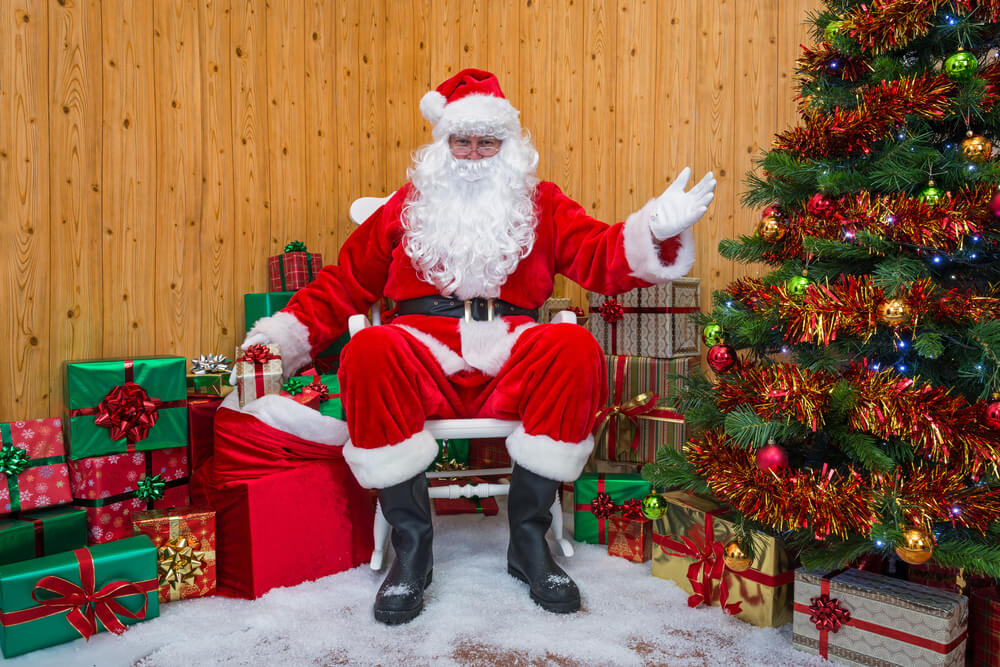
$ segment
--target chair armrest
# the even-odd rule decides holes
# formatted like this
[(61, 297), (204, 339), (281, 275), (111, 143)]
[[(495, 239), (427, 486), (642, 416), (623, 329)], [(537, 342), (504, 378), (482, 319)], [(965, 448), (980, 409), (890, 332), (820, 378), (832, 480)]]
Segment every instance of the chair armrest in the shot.
[(356, 314), (349, 317), (348, 322), (348, 330), (352, 338), (361, 330), (371, 325), (366, 315), (361, 314)]

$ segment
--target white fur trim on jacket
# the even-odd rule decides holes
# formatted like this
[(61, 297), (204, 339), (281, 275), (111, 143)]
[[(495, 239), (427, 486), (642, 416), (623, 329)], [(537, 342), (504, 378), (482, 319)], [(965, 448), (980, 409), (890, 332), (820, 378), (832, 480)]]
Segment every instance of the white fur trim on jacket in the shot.
[(308, 329), (293, 314), (286, 312), (279, 312), (271, 316), (262, 318), (257, 321), (247, 335), (261, 334), (267, 337), (271, 343), (279, 344), (283, 374), (285, 380), (296, 371), (312, 361), (311, 348)]
[(403, 482), (426, 470), (438, 454), (438, 446), (432, 435), (425, 429), (398, 443), (370, 449), (357, 448), (349, 440), (343, 450), (344, 456), (360, 485), (366, 488), (385, 488)]
[(523, 425), (519, 425), (517, 429), (507, 438), (506, 443), (508, 451), (513, 461), (532, 472), (552, 480), (567, 482), (575, 480), (579, 477), (594, 447), (593, 435), (588, 435), (584, 441), (575, 443), (559, 441), (544, 435), (530, 435), (525, 432)]
[(229, 409), (253, 416), (275, 429), (291, 434), (308, 441), (333, 446), (342, 446), (348, 439), (348, 431), (346, 422), (320, 414), (317, 410), (305, 406), (287, 397), (273, 394), (260, 397), (240, 408), (237, 392), (235, 391), (224, 399), (220, 407)]
[(446, 375), (451, 375), (464, 370), (469, 371), (473, 368), (460, 356), (445, 345), (428, 334), (406, 325), (396, 325), (401, 329), (410, 334), (426, 347), (438, 362)]
[(455, 133), (484, 136), (488, 135), (503, 139), (520, 136), (521, 130), (518, 110), (513, 107), (508, 100), (485, 94), (471, 94), (444, 106), (437, 121), (431, 120), (438, 108), (438, 101), (428, 92), (421, 101), (421, 110), (427, 120), (433, 124), (433, 136), (436, 141)]
[(663, 265), (659, 256), (659, 244), (655, 242), (651, 233), (649, 222), (655, 208), (656, 200), (652, 199), (641, 209), (630, 215), (625, 221), (623, 237), (626, 257), (633, 276), (654, 284), (664, 283), (687, 275), (695, 262), (695, 243), (691, 227), (678, 234), (680, 244), (675, 261), (670, 265)]
[(507, 330), (507, 323), (501, 319), (490, 321), (459, 321), (462, 350), (462, 356), (468, 364), (490, 376), (496, 376), (509, 358), (512, 348), (521, 334), (527, 329), (537, 325), (532, 322), (522, 325), (509, 332)]

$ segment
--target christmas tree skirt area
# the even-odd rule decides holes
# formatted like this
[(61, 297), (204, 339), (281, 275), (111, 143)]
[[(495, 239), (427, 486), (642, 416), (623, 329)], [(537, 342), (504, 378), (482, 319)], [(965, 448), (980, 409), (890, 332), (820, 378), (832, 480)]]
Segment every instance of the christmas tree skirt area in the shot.
[(526, 586), (506, 574), (507, 531), (505, 498), (501, 498), (501, 511), (497, 516), (461, 515), (435, 517), (435, 577), (425, 596), (425, 611), (412, 623), (388, 628), (373, 621), (371, 603), (384, 574), (364, 566), (291, 588), (275, 589), (254, 602), (220, 597), (188, 600), (161, 605), (161, 617), (135, 625), (119, 638), (108, 633), (3, 661), (11, 666), (137, 665), (144, 667), (231, 665), (664, 665), (675, 667), (722, 665), (817, 665), (830, 664), (791, 648), (791, 625), (779, 630), (756, 628), (723, 614), (718, 607), (688, 609), (687, 596), (671, 582), (651, 577), (649, 562), (638, 564), (607, 555), (606, 546), (575, 543), (575, 556), (557, 559), (581, 587), (583, 611), (565, 616), (547, 613), (530, 601)]

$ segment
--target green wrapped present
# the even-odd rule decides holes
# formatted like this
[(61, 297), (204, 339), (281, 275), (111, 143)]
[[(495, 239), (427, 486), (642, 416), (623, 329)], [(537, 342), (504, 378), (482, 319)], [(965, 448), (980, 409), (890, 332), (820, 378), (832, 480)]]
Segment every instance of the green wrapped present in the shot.
[(148, 357), (132, 359), (71, 362), (66, 365), (66, 385), (68, 413), (66, 428), (70, 460), (79, 460), (87, 457), (156, 450), (188, 445), (187, 391), (185, 377), (186, 359), (182, 357)]
[(650, 493), (651, 485), (638, 474), (622, 473), (583, 473), (574, 483), (574, 539), (579, 542), (598, 544), (607, 544), (608, 518), (618, 512), (627, 500), (641, 499)]
[(315, 391), (310, 388), (321, 384), (326, 387), (326, 398), (319, 403), (319, 411), (322, 415), (345, 421), (346, 417), (342, 402), (338, 377), (335, 373), (316, 376), (297, 376), (292, 379), (301, 381), (304, 386), (304, 391)]
[(86, 513), (83, 508), (73, 507), (58, 507), (49, 509), (21, 513), (15, 518), (0, 519), (0, 565), (26, 560), (86, 546), (87, 540)]
[[(257, 320), (276, 313), (286, 306), (295, 292), (291, 291), (280, 291), (282, 292), (250, 293), (244, 295), (245, 317), (245, 328), (248, 333)], [(341, 351), (350, 338), (350, 333), (346, 333), (320, 353), (315, 360), (317, 370), (321, 373), (335, 373), (339, 366), (339, 358)]]
[(466, 439), (437, 440), (439, 449), (438, 454), (427, 470), (428, 472), (443, 471), (465, 470), (469, 469), (470, 440)]
[(157, 551), (150, 539), (143, 535), (108, 543), (0, 566), (0, 648), (6, 658), (67, 642), (80, 637), (88, 638), (105, 629), (119, 635), (131, 624), (158, 616)]

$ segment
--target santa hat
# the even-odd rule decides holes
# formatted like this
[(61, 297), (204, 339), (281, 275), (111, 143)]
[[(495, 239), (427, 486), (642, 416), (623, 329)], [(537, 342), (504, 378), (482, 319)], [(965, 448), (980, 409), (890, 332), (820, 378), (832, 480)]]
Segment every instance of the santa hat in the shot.
[(433, 126), (433, 135), (437, 140), (452, 134), (483, 135), (495, 136), (502, 139), (519, 135), (521, 131), (518, 112), (505, 97), (495, 76), (488, 72), (476, 69), (465, 69), (444, 82), (434, 90), (425, 94), (420, 102), (420, 109), (423, 115)]

